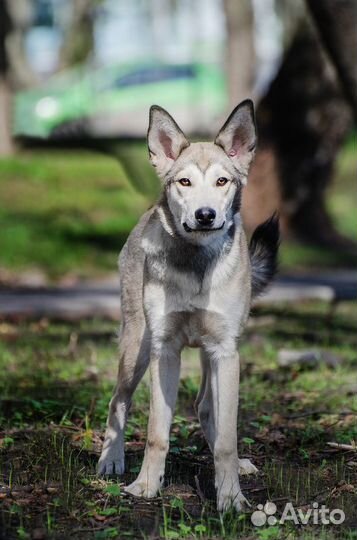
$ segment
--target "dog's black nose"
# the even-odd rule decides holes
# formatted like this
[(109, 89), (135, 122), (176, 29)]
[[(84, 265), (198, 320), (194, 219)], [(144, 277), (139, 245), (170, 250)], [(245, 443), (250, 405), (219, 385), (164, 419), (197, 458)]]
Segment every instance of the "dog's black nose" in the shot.
[(216, 213), (214, 209), (207, 207), (203, 207), (196, 210), (195, 215), (196, 220), (197, 220), (200, 225), (211, 225), (216, 217)]

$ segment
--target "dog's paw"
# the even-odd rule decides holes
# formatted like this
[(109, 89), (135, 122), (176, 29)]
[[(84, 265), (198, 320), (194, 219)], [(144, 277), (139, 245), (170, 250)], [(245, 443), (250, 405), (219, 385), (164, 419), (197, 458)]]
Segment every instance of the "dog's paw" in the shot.
[(239, 470), (239, 474), (242, 475), (258, 474), (258, 469), (252, 463), (249, 459), (239, 459), (238, 462)]
[(150, 484), (147, 482), (136, 479), (133, 483), (126, 487), (123, 488), (125, 492), (137, 497), (154, 498), (157, 494), (159, 490), (160, 486)]
[(113, 440), (113, 436), (106, 436), (103, 445), (101, 455), (98, 462), (97, 471), (98, 475), (102, 476), (109, 475), (120, 475), (124, 473), (125, 465), (124, 447), (119, 440)]
[(227, 511), (233, 508), (238, 512), (244, 512), (250, 509), (250, 504), (240, 489), (239, 485), (232, 485), (230, 482), (230, 486), (224, 486), (218, 491), (217, 496), (217, 507), (218, 511), (222, 513)]
[(232, 508), (239, 512), (245, 511), (249, 508), (250, 504), (244, 496), (240, 487), (239, 478), (237, 471), (232, 471), (224, 470), (226, 471), (216, 474), (216, 478), (215, 483), (217, 491), (217, 508), (219, 512), (225, 512)]
[(115, 460), (108, 458), (98, 460), (97, 472), (99, 476), (116, 475), (122, 475), (124, 472), (124, 460)]

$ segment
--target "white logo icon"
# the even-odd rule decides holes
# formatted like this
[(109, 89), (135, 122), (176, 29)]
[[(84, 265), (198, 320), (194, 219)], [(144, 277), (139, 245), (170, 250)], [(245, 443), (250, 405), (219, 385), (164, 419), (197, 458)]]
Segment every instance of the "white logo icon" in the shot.
[(277, 510), (275, 503), (267, 501), (263, 507), (262, 503), (257, 506), (258, 510), (254, 511), (251, 516), (251, 520), (254, 525), (259, 527), (265, 525), (266, 523), (270, 525), (275, 525), (278, 520), (274, 515)]

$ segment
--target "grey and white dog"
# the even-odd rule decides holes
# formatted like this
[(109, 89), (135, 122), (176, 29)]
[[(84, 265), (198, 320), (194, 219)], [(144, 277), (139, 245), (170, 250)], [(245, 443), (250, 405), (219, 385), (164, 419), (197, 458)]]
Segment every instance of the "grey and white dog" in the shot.
[(122, 318), (118, 380), (110, 405), (104, 444), (98, 468), (101, 475), (122, 474), (124, 470), (124, 429), (134, 390), (150, 364), (151, 395), (147, 442), (140, 474), (125, 490), (136, 496), (155, 497), (163, 483), (166, 456), (169, 448), (169, 433), (179, 384), (180, 354), (184, 346), (199, 347), (201, 352), (202, 380), (195, 406), (203, 432), (214, 457), (218, 510), (224, 511), (233, 506), (239, 511), (247, 502), (240, 489), (239, 474), (255, 473), (258, 469), (247, 459), (239, 459), (237, 451), (237, 425), (239, 378), (239, 359), (237, 341), (248, 318), (252, 298), (263, 290), (275, 272), (279, 233), (277, 220), (274, 216), (255, 231), (248, 247), (240, 216), (241, 191), (246, 181), (256, 144), (256, 132), (253, 104), (248, 99), (236, 107), (212, 143), (190, 143), (171, 116), (159, 106), (151, 107), (148, 141), (150, 159), (163, 183), (162, 195), (158, 203), (145, 214), (130, 235), (119, 259), (121, 286)]

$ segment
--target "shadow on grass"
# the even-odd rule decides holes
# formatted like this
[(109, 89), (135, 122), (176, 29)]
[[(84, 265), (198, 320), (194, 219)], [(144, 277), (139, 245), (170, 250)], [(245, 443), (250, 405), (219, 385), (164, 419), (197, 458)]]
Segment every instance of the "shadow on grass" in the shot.
[[(96, 452), (82, 444), (77, 434), (63, 428), (46, 428), (42, 429), (18, 430), (8, 439), (6, 452), (0, 451), (1, 489), (2, 506), (0, 515), (4, 539), (38, 537), (41, 530), (44, 538), (182, 538), (251, 538), (257, 531), (251, 524), (249, 515), (237, 515), (231, 511), (221, 519), (214, 508), (213, 470), (211, 457), (205, 454), (195, 457), (170, 453), (166, 469), (166, 481), (160, 497), (150, 501), (129, 497), (123, 493), (122, 484), (98, 479), (95, 474)], [(295, 508), (310, 509), (313, 502), (344, 510), (347, 520), (329, 538), (347, 538), (348, 530), (357, 525), (355, 511), (357, 496), (350, 491), (355, 476), (342, 457), (303, 465), (291, 461), (287, 463), (281, 455), (265, 460), (257, 477), (242, 478), (242, 489), (254, 507), (267, 501), (275, 502), (280, 516), (286, 503), (291, 502)], [(134, 479), (143, 456), (142, 448), (135, 450), (129, 446), (127, 453), (126, 472), (119, 480), (126, 485)], [(301, 538), (301, 527), (292, 528), (289, 524), (276, 530), (273, 538), (285, 538), (290, 531), (289, 538)], [(303, 528), (310, 538), (322, 539), (321, 528), (311, 523)]]
[[(252, 527), (249, 514), (239, 516), (232, 512), (221, 518), (216, 512), (212, 457), (205, 443), (192, 409), (199, 379), (194, 373), (182, 382), (173, 426), (164, 488), (159, 498), (147, 501), (123, 495), (122, 485), (131, 482), (138, 473), (143, 456), (149, 398), (146, 384), (139, 386), (128, 422), (126, 471), (120, 481), (96, 478), (95, 469), (103, 437), (104, 425), (116, 370), (116, 345), (111, 341), (116, 329), (112, 322), (84, 321), (78, 324), (40, 322), (0, 325), (0, 388), (3, 397), (0, 402), (0, 514), (3, 539), (28, 538), (144, 538), (259, 539), (316, 539), (353, 538), (352, 530), (356, 527), (357, 483), (356, 452), (327, 447), (327, 440), (348, 443), (357, 436), (356, 409), (348, 386), (356, 366), (355, 348), (349, 339), (353, 336), (354, 312), (334, 316), (334, 324), (326, 329), (326, 305), (308, 305), (298, 307), (256, 311), (264, 325), (250, 330), (241, 346), (242, 368), (241, 402), (239, 417), (239, 457), (250, 458), (260, 471), (256, 477), (242, 477), (242, 489), (254, 508), (268, 500), (276, 503), (279, 515), (288, 501), (305, 511), (315, 503), (345, 510), (345, 524), (325, 530), (319, 525)], [(317, 345), (327, 344), (339, 351), (341, 362), (335, 369), (324, 366), (283, 370), (276, 365), (276, 352), (281, 347), (306, 347), (306, 326), (315, 336)]]
[(84, 244), (93, 245), (100, 250), (114, 250), (119, 251), (124, 244), (132, 228), (136, 221), (134, 217), (131, 219), (126, 217), (126, 223), (121, 220), (112, 220), (99, 224), (93, 224), (86, 213), (68, 209), (64, 210), (60, 209), (51, 211), (41, 215), (34, 215), (30, 212), (13, 212), (7, 219), (7, 227), (11, 228), (12, 224), (17, 226), (21, 225), (30, 227), (34, 236), (38, 235), (41, 236), (46, 230), (46, 238), (48, 236), (54, 240), (60, 238), (74, 244)]
[[(10, 427), (1, 433), (0, 470), (1, 524), (6, 540), (35, 537), (42, 533), (44, 538), (172, 538), (247, 538), (256, 532), (248, 515), (240, 516), (229, 512), (223, 519), (215, 512), (215, 496), (212, 459), (196, 423), (186, 424), (179, 418), (175, 420), (171, 438), (171, 450), (167, 461), (165, 483), (161, 496), (150, 501), (131, 498), (123, 493), (122, 486), (132, 482), (139, 470), (143, 456), (144, 438), (142, 426), (137, 425), (127, 445), (126, 473), (120, 478), (120, 483), (96, 478), (95, 469), (103, 434), (91, 426), (103, 426), (111, 388), (89, 378), (73, 382), (51, 380), (48, 371), (40, 371), (30, 379), (12, 373), (7, 379), (8, 396), (16, 391), (16, 398), (2, 399), (3, 424)], [(357, 500), (357, 474), (353, 453), (325, 449), (328, 438), (338, 437), (338, 425), (329, 430), (309, 428), (295, 419), (291, 422), (281, 417), (278, 423), (270, 422), (268, 431), (256, 429), (257, 415), (251, 423), (247, 412), (242, 412), (240, 424), (239, 448), (241, 457), (250, 457), (261, 472), (255, 477), (242, 477), (242, 489), (254, 507), (269, 500), (276, 503), (280, 515), (287, 501), (306, 511), (313, 502), (345, 510), (346, 521), (331, 538), (349, 538), (341, 535), (357, 525), (355, 511)], [(299, 528), (292, 530), (287, 526), (277, 529), (271, 538), (283, 538), (289, 530), (291, 538), (300, 538)], [(185, 384), (179, 400), (179, 411), (192, 395), (193, 388)], [(322, 539), (320, 526), (306, 525), (310, 538)], [(269, 400), (255, 411), (268, 410)], [(318, 409), (312, 419), (320, 417)]]

